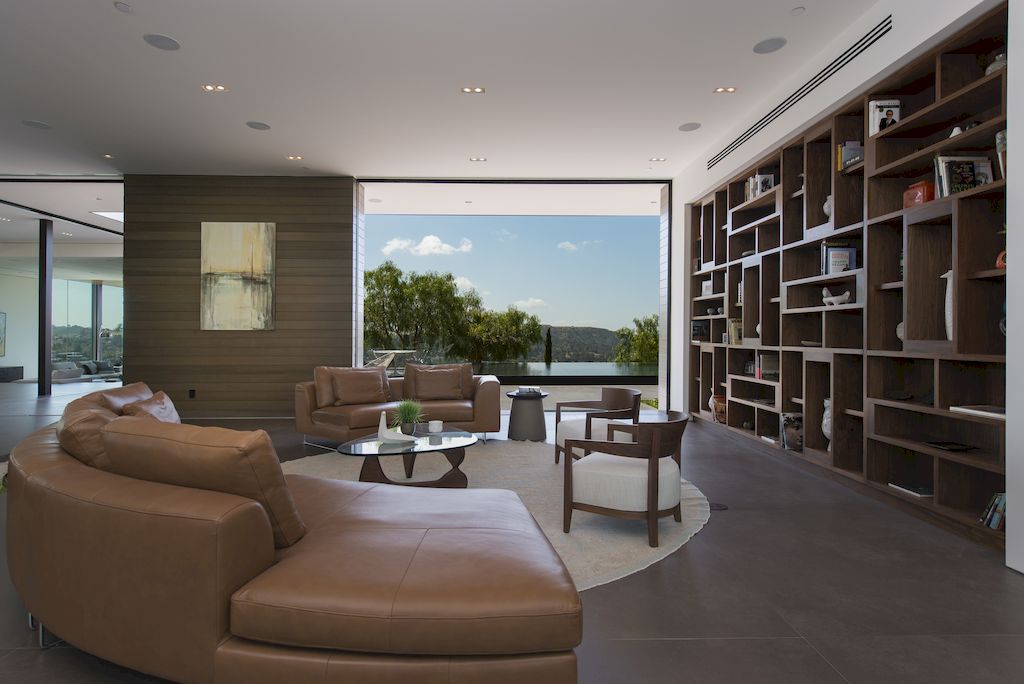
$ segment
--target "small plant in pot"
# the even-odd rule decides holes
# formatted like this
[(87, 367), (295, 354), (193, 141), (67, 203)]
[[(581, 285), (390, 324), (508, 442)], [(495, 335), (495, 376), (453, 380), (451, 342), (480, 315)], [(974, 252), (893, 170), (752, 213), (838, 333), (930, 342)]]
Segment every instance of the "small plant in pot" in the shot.
[(410, 435), (414, 433), (415, 429), (417, 423), (422, 422), (423, 416), (422, 405), (416, 401), (404, 400), (398, 404), (393, 427), (400, 427), (402, 433)]

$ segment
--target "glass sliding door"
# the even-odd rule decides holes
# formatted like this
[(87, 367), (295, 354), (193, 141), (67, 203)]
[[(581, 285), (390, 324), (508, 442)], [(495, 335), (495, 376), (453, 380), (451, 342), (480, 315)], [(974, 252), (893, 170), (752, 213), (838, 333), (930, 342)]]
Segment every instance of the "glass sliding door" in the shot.
[(56, 362), (75, 362), (95, 360), (93, 319), (92, 312), (92, 284), (88, 282), (53, 278), (52, 358)]

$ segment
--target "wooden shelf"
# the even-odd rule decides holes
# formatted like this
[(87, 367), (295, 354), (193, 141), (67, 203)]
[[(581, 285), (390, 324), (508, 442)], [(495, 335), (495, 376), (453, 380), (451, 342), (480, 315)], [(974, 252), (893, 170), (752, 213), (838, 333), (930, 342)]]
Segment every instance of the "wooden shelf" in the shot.
[(900, 280), (901, 281), (894, 281), (882, 283), (875, 288), (880, 291), (897, 290), (902, 290), (904, 287), (904, 281)]
[(815, 284), (824, 284), (849, 280), (856, 280), (857, 277), (864, 272), (863, 268), (859, 268), (839, 273), (815, 276), (783, 281), (783, 285), (788, 286)]
[(715, 314), (713, 315), (692, 316), (690, 320), (712, 320), (723, 319), (727, 318), (727, 314)]
[[(711, 392), (728, 395), (726, 429), (780, 451), (778, 413), (792, 411), (804, 414), (805, 450), (791, 455), (906, 502), (988, 544), (1002, 545), (1006, 536), (976, 523), (991, 494), (1005, 491), (1005, 420), (950, 411), (950, 404), (1001, 404), (1005, 398), (1006, 344), (994, 325), (1002, 316), (1007, 271), (991, 267), (1004, 242), (1006, 183), (1004, 179), (903, 209), (903, 191), (916, 180), (933, 178), (934, 156), (972, 150), (991, 157), (996, 174), (995, 134), (1006, 129), (1007, 71), (982, 76), (984, 61), (1005, 44), (1007, 8), (1005, 2), (962, 31), (918, 56), (910, 66), (848, 97), (844, 108), (809, 124), (784, 145), (755, 160), (687, 206), (690, 243), (700, 246), (698, 280), (714, 275), (716, 294), (690, 298), (691, 313), (726, 304), (729, 317), (741, 319), (744, 337), (742, 344), (695, 342), (690, 352), (699, 358), (698, 381), (685, 385), (695, 414)], [(865, 142), (865, 160), (837, 170), (835, 142), (864, 139), (869, 101), (878, 95), (901, 99), (903, 119)], [(858, 250), (856, 270), (821, 275), (821, 244), (843, 239)], [(952, 340), (946, 340), (941, 274), (950, 269), (957, 273), (956, 310)], [(742, 374), (748, 362), (764, 350), (778, 356), (778, 375), (767, 381)], [(775, 188), (742, 202), (748, 177), (754, 174), (772, 174)], [(934, 486), (935, 498), (917, 499), (888, 487), (888, 481)], [(831, 443), (820, 431), (824, 398), (832, 398), (835, 424)], [(969, 452), (949, 452), (924, 443), (941, 438), (978, 446)], [(819, 295), (825, 286), (838, 294), (850, 290), (852, 303), (825, 306)], [(719, 334), (728, 315), (694, 316), (694, 320), (713, 320)], [(950, 139), (950, 129), (973, 121), (982, 123)], [(927, 404), (878, 398), (886, 396), (926, 397)], [(827, 216), (821, 206), (830, 194), (833, 209)], [(895, 336), (902, 321), (907, 343)], [(802, 346), (803, 339), (832, 346)]]
[(983, 470), (999, 474), (1005, 474), (1005, 468), (998, 463), (998, 456), (989, 452), (979, 449), (966, 452), (956, 452), (948, 451), (931, 446), (922, 441), (888, 435), (868, 434), (868, 438), (919, 453), (967, 465)]
[(850, 304), (832, 305), (824, 305), (808, 307), (791, 308), (782, 311), (781, 314), (799, 314), (820, 312), (829, 311), (845, 311), (865, 308), (863, 303), (848, 303)]
[(978, 271), (968, 275), (968, 279), (975, 280), (998, 280), (1006, 278), (1006, 269), (989, 269), (987, 270)]

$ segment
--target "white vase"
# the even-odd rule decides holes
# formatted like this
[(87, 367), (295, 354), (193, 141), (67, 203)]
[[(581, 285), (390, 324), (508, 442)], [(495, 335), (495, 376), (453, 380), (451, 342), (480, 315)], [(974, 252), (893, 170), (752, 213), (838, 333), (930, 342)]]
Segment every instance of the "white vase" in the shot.
[(833, 210), (833, 200), (832, 195), (828, 195), (825, 201), (822, 206), (822, 210), (826, 217), (831, 218)]
[(940, 277), (946, 281), (946, 285), (944, 305), (944, 316), (946, 339), (952, 342), (953, 338), (953, 273), (950, 269)]
[(827, 450), (831, 452), (832, 424), (832, 418), (831, 399), (823, 399), (823, 411), (821, 427), (822, 432), (828, 441)]

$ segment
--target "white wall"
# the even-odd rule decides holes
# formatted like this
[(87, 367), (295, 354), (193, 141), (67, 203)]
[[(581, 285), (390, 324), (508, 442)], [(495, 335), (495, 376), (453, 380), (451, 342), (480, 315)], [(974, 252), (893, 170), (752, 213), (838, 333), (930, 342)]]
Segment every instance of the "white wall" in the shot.
[[(1006, 565), (1024, 573), (1024, 526), (1018, 518), (1016, 525), (1009, 516), (1024, 514), (1024, 506), (1017, 510), (1014, 503), (1024, 500), (1024, 420), (1016, 422), (1024, 408), (1024, 358), (1017, 354), (1018, 346), (1024, 344), (1024, 296), (1013, 296), (1024, 293), (1024, 273), (1019, 266), (1007, 269), (1008, 328), (1007, 345), (1007, 431), (1006, 440), (1007, 515), (1010, 522), (1007, 526)], [(1007, 253), (1024, 254), (1024, 202), (1020, 194), (1024, 189), (1024, 177), (1018, 169), (1024, 168), (1020, 161), (1024, 152), (1024, 144), (1018, 144), (1019, 136), (1024, 130), (1024, 9), (1019, 0), (1010, 2), (1008, 56), (1008, 132), (1008, 161), (1012, 156), (1018, 160), (1014, 171), (1007, 175)]]
[(0, 274), (0, 311), (7, 313), (6, 355), (0, 358), (0, 366), (23, 366), (26, 379), (37, 377), (38, 349), (38, 279)]

